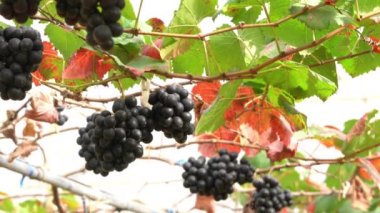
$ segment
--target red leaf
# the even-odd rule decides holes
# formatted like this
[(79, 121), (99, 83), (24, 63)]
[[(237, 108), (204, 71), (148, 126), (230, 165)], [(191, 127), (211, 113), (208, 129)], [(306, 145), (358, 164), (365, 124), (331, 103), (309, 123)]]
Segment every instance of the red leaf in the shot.
[[(255, 92), (249, 87), (241, 86), (238, 90), (235, 98), (232, 102), (230, 107), (225, 111), (225, 126), (218, 129), (214, 133), (200, 136), (200, 138), (207, 139), (221, 139), (236, 142), (238, 146), (222, 144), (201, 144), (198, 151), (207, 156), (213, 155), (219, 149), (224, 148), (230, 151), (240, 151), (240, 145), (244, 145), (259, 146), (267, 149), (269, 158), (274, 161), (283, 159), (287, 157), (294, 156), (297, 145), (291, 138), (294, 130), (294, 125), (291, 120), (285, 117), (285, 113), (282, 112), (266, 102), (262, 103), (262, 99), (255, 99)], [(208, 107), (215, 99), (221, 86), (220, 82), (213, 82), (211, 83), (203, 82), (196, 85), (192, 91), (195, 104), (195, 111), (196, 117), (200, 116), (202, 111)], [(245, 153), (251, 156), (256, 154), (260, 150), (252, 148), (244, 148)]]
[[(268, 157), (273, 161), (280, 160), (294, 155), (296, 150), (297, 144), (291, 141), (291, 139), (293, 132), (292, 126), (278, 110), (272, 109), (272, 107), (267, 103), (263, 105), (263, 108), (256, 109), (255, 111), (247, 111), (241, 114), (236, 122), (238, 122), (239, 128), (244, 127), (252, 132), (255, 132), (255, 134), (244, 135), (246, 139), (250, 142), (265, 148), (268, 148)], [(258, 150), (252, 149), (245, 149), (247, 155), (255, 155)]]
[[(236, 145), (225, 144), (214, 142), (216, 143), (212, 143), (204, 144), (199, 145), (199, 152), (204, 156), (208, 157), (212, 157), (216, 155), (218, 150), (222, 149), (226, 149), (230, 151), (231, 152), (240, 152), (240, 148), (239, 143), (236, 143)], [(237, 133), (226, 128), (222, 127), (211, 134), (203, 134), (197, 137), (199, 139), (213, 139), (217, 140), (220, 139), (229, 141), (233, 141), (237, 138)]]
[(154, 46), (147, 45), (143, 45), (142, 49), (141, 51), (143, 55), (159, 60), (162, 60), (162, 58), (160, 54), (160, 47), (161, 49), (163, 39), (161, 38), (160, 38), (155, 41), (154, 42)]
[[(372, 176), (368, 172), (366, 168), (361, 167), (359, 170), (359, 175), (363, 178), (369, 180), (373, 179), (371, 178)], [(380, 155), (379, 158), (376, 158), (368, 161), (373, 165), (371, 167), (375, 169), (378, 172), (380, 172)]]
[(110, 63), (108, 58), (104, 57), (103, 58), (99, 57), (96, 53), (90, 50), (84, 48), (80, 48), (76, 53), (70, 61), (66, 68), (63, 72), (63, 79), (69, 79), (73, 80), (78, 79), (82, 80), (92, 78), (95, 73), (98, 79), (102, 79), (105, 73), (107, 73), (112, 67), (112, 63)]
[(240, 86), (242, 87), (239, 87), (236, 95), (234, 100), (229, 108), (225, 113), (225, 119), (228, 120), (234, 120), (237, 115), (238, 115), (245, 110), (253, 107), (254, 102), (250, 100), (252, 100), (255, 94), (251, 88), (244, 86)]
[(333, 5), (333, 6), (336, 4), (336, 0), (325, 0), (325, 4), (328, 5)]
[(32, 80), (35, 85), (38, 86), (40, 85), (40, 80), (46, 80), (42, 75), (39, 70), (38, 70), (34, 72), (32, 76)]
[(58, 54), (57, 50), (55, 50), (52, 44), (48, 42), (44, 41), (43, 44), (44, 49), (43, 52), (43, 58), (39, 66), (35, 72), (32, 74), (37, 78), (33, 78), (35, 85), (40, 85), (38, 79), (43, 80), (55, 79), (57, 82), (61, 81), (62, 76), (63, 60)]
[(313, 203), (309, 203), (307, 206), (307, 213), (314, 213), (316, 208), (316, 206), (314, 202)]
[(375, 52), (380, 54), (380, 43), (379, 39), (374, 36), (371, 35), (368, 40), (368, 43), (372, 46), (372, 50)]
[(55, 107), (54, 106), (54, 101), (52, 97), (48, 94), (44, 93), (40, 91), (34, 91), (33, 95), (32, 93), (31, 109), (27, 109), (25, 113), (25, 117), (33, 120), (51, 123), (56, 123), (58, 120), (58, 113)]
[(197, 84), (193, 87), (192, 92), (193, 96), (197, 96), (199, 98), (193, 98), (195, 102), (199, 102), (199, 100), (202, 100), (202, 102), (207, 104), (210, 105), (214, 100), (217, 96), (220, 88), (221, 87), (221, 83), (219, 81), (216, 81), (212, 82), (202, 82)]
[(197, 119), (198, 121), (202, 111), (208, 107), (214, 100), (217, 97), (221, 84), (218, 80), (213, 82), (202, 82), (195, 85), (192, 90), (192, 97), (194, 102), (195, 108), (194, 110), (196, 119)]
[(152, 31), (157, 32), (163, 32), (165, 28), (165, 24), (164, 23), (161, 19), (157, 18), (152, 18), (145, 22), (152, 27)]

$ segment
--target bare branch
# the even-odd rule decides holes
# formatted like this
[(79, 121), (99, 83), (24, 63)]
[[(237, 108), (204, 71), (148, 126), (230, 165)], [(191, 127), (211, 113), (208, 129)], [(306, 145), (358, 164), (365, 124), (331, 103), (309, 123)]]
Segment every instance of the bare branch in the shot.
[(6, 156), (0, 156), (0, 166), (15, 172), (22, 174), (26, 176), (55, 186), (71, 192), (78, 195), (87, 197), (92, 200), (101, 201), (113, 206), (120, 210), (128, 210), (134, 212), (148, 213), (151, 212), (167, 212), (163, 209), (155, 208), (133, 201), (127, 201), (123, 198), (116, 197), (106, 192), (82, 185), (66, 178), (60, 176), (54, 175), (46, 171), (42, 168), (36, 167), (26, 163), (19, 160), (16, 160), (11, 163), (8, 162)]

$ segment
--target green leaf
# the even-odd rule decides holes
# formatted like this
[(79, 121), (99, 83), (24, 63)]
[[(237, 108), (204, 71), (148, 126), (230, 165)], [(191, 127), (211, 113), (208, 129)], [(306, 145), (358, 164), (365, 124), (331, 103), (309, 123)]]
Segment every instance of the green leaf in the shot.
[[(368, 72), (374, 70), (380, 66), (380, 54), (376, 53), (369, 53), (352, 58), (341, 61), (340, 62), (345, 70), (352, 76), (357, 76)], [(351, 46), (351, 54), (361, 53), (365, 51), (371, 51), (372, 49), (371, 45), (369, 45), (367, 41), (365, 41), (361, 38), (357, 38), (360, 40), (354, 40)], [(364, 37), (368, 37), (373, 36), (380, 39), (380, 28), (378, 24), (374, 25), (365, 26), (362, 33)]]
[[(172, 20), (168, 27), (166, 28), (165, 32), (176, 33), (196, 34), (200, 32), (198, 25), (204, 18), (208, 17), (213, 15), (216, 11), (217, 0), (182, 0), (178, 10), (176, 11)], [(164, 38), (163, 43), (163, 47), (167, 46), (183, 39)]]
[(198, 32), (199, 29), (197, 25), (206, 17), (211, 16), (215, 13), (216, 10), (217, 0), (182, 0), (178, 10), (176, 11), (174, 16), (168, 28), (169, 33), (170, 32), (182, 33), (186, 32), (190, 34)]
[(348, 55), (354, 48), (357, 43), (358, 38), (358, 34), (354, 32), (348, 29), (337, 35), (329, 39), (322, 44), (325, 48), (326, 47), (331, 54), (336, 57), (340, 57)]
[(125, 34), (121, 35), (123, 36), (114, 39), (115, 44), (113, 48), (109, 51), (115, 59), (116, 58), (117, 58), (117, 62), (119, 65), (123, 65), (127, 63), (134, 58), (138, 56), (142, 47), (143, 43), (141, 39), (137, 37), (133, 37), (133, 38), (129, 37)]
[(63, 56), (65, 60), (67, 60), (81, 47), (85, 44), (84, 40), (81, 39), (71, 31), (66, 30), (53, 24), (48, 24), (45, 29), (45, 33), (49, 38), (52, 43), (55, 47)]
[(5, 199), (1, 201), (0, 202), (0, 210), (7, 212), (13, 212), (15, 211), (15, 207), (11, 199)]
[(330, 165), (327, 171), (326, 183), (328, 187), (337, 189), (341, 189), (346, 181), (349, 181), (352, 176), (356, 170), (356, 165), (354, 164), (345, 164), (341, 165), (337, 164), (334, 164)]
[[(341, 14), (337, 12), (337, 11), (334, 7), (330, 6), (324, 6), (305, 13), (297, 17), (297, 19), (304, 23), (309, 27), (313, 29), (319, 30), (326, 29), (333, 25), (337, 25), (342, 26), (352, 22), (352, 20), (347, 16)], [(294, 4), (290, 9), (291, 13), (294, 14), (300, 12), (304, 7), (304, 5), (300, 4)]]
[(281, 88), (288, 92), (297, 99), (309, 97), (315, 95), (324, 100), (331, 95), (336, 91), (336, 87), (334, 83), (325, 77), (313, 71), (307, 66), (291, 61), (286, 61), (284, 62), (277, 62), (270, 66), (262, 70), (257, 74), (257, 78), (261, 78), (267, 83), (275, 87)]
[(20, 208), (19, 213), (47, 213), (47, 211), (44, 207), (40, 201), (36, 200), (29, 200), (25, 201), (20, 204)]
[(250, 197), (248, 193), (234, 192), (231, 196), (232, 199), (236, 202), (241, 203), (239, 204), (244, 205), (246, 204), (250, 201)]
[[(42, 0), (40, 3), (39, 10), (41, 10), (48, 14), (55, 19), (59, 20), (60, 21), (64, 21), (64, 19), (59, 16), (58, 15), (56, 9), (56, 1), (48, 0)], [(49, 21), (39, 20), (39, 22), (44, 23), (49, 23)]]
[(359, 2), (358, 0), (359, 8), (360, 13), (368, 13), (373, 11), (378, 10), (380, 9), (380, 0), (360, 0)]
[(133, 59), (124, 65), (127, 66), (127, 67), (137, 69), (144, 72), (150, 70), (154, 70), (163, 71), (167, 72), (169, 69), (168, 65), (166, 61), (157, 60), (150, 57), (144, 56), (139, 56), (134, 58)]
[(373, 200), (372, 198), (371, 204), (368, 210), (372, 212), (372, 211), (376, 211), (376, 208), (379, 212), (380, 209), (378, 208), (380, 205), (380, 198), (374, 198)]
[[(140, 79), (124, 78), (123, 78), (118, 81), (113, 81), (112, 84), (117, 88), (123, 91), (127, 90), (132, 87), (139, 84), (141, 80)], [(120, 75), (124, 73), (123, 71), (117, 70), (113, 70), (109, 71), (109, 76), (111, 76)]]
[[(225, 33), (219, 34), (211, 37), (207, 44), (208, 55), (210, 68), (208, 75), (210, 76), (214, 76), (224, 72), (228, 72), (241, 70), (246, 67), (244, 58), (245, 58), (244, 48), (241, 43), (241, 41), (234, 32), (227, 32)], [(207, 72), (207, 66), (206, 69)]]
[(203, 43), (200, 41), (195, 41), (191, 47), (183, 54), (176, 57), (172, 60), (172, 68), (175, 73), (186, 73), (194, 75), (200, 75), (204, 72), (205, 62), (205, 52)]
[[(290, 45), (297, 47), (303, 46), (313, 41), (313, 34), (312, 30), (308, 28), (303, 24), (296, 20), (292, 19), (280, 25), (279, 27), (275, 28), (275, 30), (278, 36), (278, 39), (285, 42)], [(291, 32), (293, 33), (288, 33)]]
[(273, 87), (270, 87), (267, 94), (268, 100), (274, 107), (280, 107), (285, 111), (286, 117), (296, 128), (297, 129), (303, 129), (307, 127), (307, 116), (302, 113), (298, 111), (295, 107), (295, 98), (285, 91), (281, 89)]
[(314, 213), (326, 213), (337, 212), (337, 210), (339, 206), (339, 200), (337, 196), (333, 195), (329, 195), (327, 196), (323, 196), (316, 199), (315, 205), (316, 209), (315, 209)]
[(81, 206), (81, 205), (78, 201), (75, 195), (71, 194), (64, 194), (60, 196), (61, 203), (65, 204), (70, 211), (74, 211), (78, 210)]
[(136, 19), (136, 16), (132, 5), (130, 1), (131, 0), (125, 0), (124, 3), (125, 1), (125, 6), (122, 11), (122, 16), (128, 19), (132, 20)]
[(338, 212), (339, 213), (364, 213), (363, 211), (356, 209), (352, 206), (352, 201), (348, 199), (344, 199), (344, 200), (340, 202), (340, 206)]
[(240, 1), (236, 0), (229, 0), (223, 7), (223, 11), (222, 9), (223, 14), (229, 16), (233, 18), (232, 21), (233, 23), (238, 24), (242, 22), (247, 23), (255, 23), (260, 14), (262, 10), (262, 6), (258, 1), (254, 0), (244, 0)]
[[(344, 60), (339, 62), (343, 67), (347, 73), (354, 77), (368, 72), (376, 70), (380, 65), (380, 54), (374, 53), (369, 53), (371, 54), (367, 54)], [(369, 46), (366, 42), (362, 41), (360, 42), (359, 43), (358, 48), (353, 51), (354, 54), (357, 53), (365, 51), (371, 50), (371, 46)]]
[[(380, 120), (376, 120), (372, 121), (378, 110), (374, 110), (368, 114), (367, 120), (365, 124), (365, 128), (360, 135), (356, 136), (348, 143), (344, 143), (341, 149), (342, 151), (345, 155), (353, 153), (353, 152), (361, 150), (367, 147), (369, 147), (378, 143), (380, 139)], [(370, 149), (359, 154), (356, 156), (368, 156), (368, 154), (374, 151), (374, 149)], [(355, 125), (356, 121), (352, 120), (352, 121), (347, 124)]]
[(286, 189), (293, 191), (316, 191), (316, 189), (309, 184), (304, 180), (302, 180), (300, 174), (294, 169), (288, 169), (283, 171), (275, 173), (275, 176), (283, 188)]
[(267, 155), (265, 151), (260, 151), (256, 156), (249, 158), (248, 159), (251, 165), (255, 167), (256, 168), (267, 168), (271, 166), (271, 162)]
[(0, 22), (0, 29), (4, 29), (8, 27), (10, 26), (3, 22)]
[(247, 49), (257, 57), (253, 59), (255, 59), (259, 58), (261, 52), (268, 44), (274, 40), (273, 33), (270, 28), (251, 28), (247, 29), (241, 30), (238, 31), (238, 35), (239, 39), (243, 41), (249, 48)]
[(271, 21), (276, 21), (285, 17), (289, 15), (289, 9), (291, 5), (292, 2), (289, 0), (269, 0), (270, 6), (270, 15)]
[(234, 98), (236, 94), (237, 90), (240, 85), (242, 81), (238, 80), (236, 81), (231, 81), (223, 85), (220, 90), (217, 97), (211, 105), (202, 115), (198, 123), (194, 134), (198, 135), (207, 132), (212, 132), (214, 131), (224, 124), (225, 120), (224, 116), (224, 112), (228, 109)]
[(325, 47), (321, 46), (316, 50), (309, 55), (304, 56), (306, 57), (302, 57), (299, 55), (297, 55), (292, 59), (299, 62), (305, 65), (312, 65), (314, 66), (310, 67), (310, 69), (319, 74), (325, 77), (331, 81), (335, 83), (335, 85), (338, 85), (337, 72), (335, 63), (329, 63), (322, 65), (318, 65), (318, 64), (322, 62), (330, 59), (334, 57), (328, 52), (328, 51)]

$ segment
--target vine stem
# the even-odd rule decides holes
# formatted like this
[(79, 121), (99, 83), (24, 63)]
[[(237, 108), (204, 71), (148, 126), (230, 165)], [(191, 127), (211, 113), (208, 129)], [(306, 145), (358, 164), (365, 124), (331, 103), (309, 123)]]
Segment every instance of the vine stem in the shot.
[(120, 210), (128, 210), (133, 212), (146, 213), (162, 213), (167, 212), (166, 210), (145, 205), (139, 202), (133, 201), (127, 201), (125, 198), (117, 197), (109, 193), (93, 188), (89, 186), (85, 186), (66, 178), (52, 174), (42, 168), (33, 166), (20, 160), (16, 160), (11, 163), (7, 161), (7, 156), (0, 156), (0, 166), (12, 171), (19, 173), (23, 175), (55, 186), (71, 192), (78, 195), (87, 197), (90, 199), (98, 201), (102, 201), (110, 205), (115, 207)]
[(277, 27), (281, 24), (289, 20), (297, 17), (307, 12), (309, 12), (324, 6), (326, 5), (325, 3), (321, 3), (321, 4), (314, 6), (306, 6), (301, 10), (298, 12), (291, 15), (289, 15), (275, 22), (270, 23), (248, 24), (241, 23), (241, 24), (230, 27), (223, 28), (210, 32), (206, 33), (194, 34), (185, 34), (173, 33), (151, 32), (146, 32), (135, 28), (125, 29), (124, 32), (127, 33), (135, 35), (144, 35), (157, 36), (177, 38), (194, 39), (203, 40), (207, 37), (231, 31), (245, 29), (253, 28), (268, 27)]
[(256, 145), (245, 145), (232, 141), (216, 139), (197, 139), (197, 140), (184, 143), (185, 144), (171, 144), (156, 146), (147, 146), (146, 149), (149, 150), (157, 150), (171, 148), (176, 148), (178, 149), (192, 145), (201, 144), (215, 144), (213, 145), (221, 144), (230, 145), (242, 148), (248, 148), (262, 150), (266, 150), (266, 148)]
[(347, 28), (344, 26), (338, 28), (322, 37), (321, 38), (310, 43), (304, 46), (283, 52), (261, 64), (258, 65), (250, 69), (236, 72), (228, 72), (230, 73), (223, 72), (222, 74), (214, 76), (194, 76), (189, 74), (173, 73), (157, 70), (151, 70), (144, 73), (151, 73), (169, 78), (176, 78), (203, 81), (225, 80), (229, 80), (246, 78), (246, 75), (252, 75), (249, 77), (254, 77), (257, 73), (257, 72), (266, 67), (276, 62), (277, 61), (299, 52), (310, 48), (315, 47), (345, 30)]
[[(380, 159), (380, 156), (371, 156), (364, 158), (355, 157), (356, 155), (352, 156), (354, 157), (345, 157), (334, 159), (325, 159), (321, 160), (317, 159), (309, 159), (310, 163), (306, 163), (298, 162), (288, 163), (281, 165), (279, 165), (264, 169), (258, 169), (255, 174), (265, 174), (271, 171), (277, 171), (288, 168), (300, 167), (309, 168), (313, 166), (319, 165), (330, 164), (338, 164), (355, 163), (360, 159), (372, 160), (376, 159)], [(357, 152), (357, 154), (368, 150), (368, 148), (364, 148), (364, 149)], [(378, 143), (376, 147), (379, 147), (380, 145)], [(372, 146), (371, 146), (372, 148), (376, 148)], [(348, 155), (346, 156), (350, 156), (352, 155)]]
[(380, 15), (380, 10), (376, 10), (378, 11), (374, 11), (365, 15), (366, 16), (359, 17), (359, 21), (360, 21), (370, 18), (374, 16)]

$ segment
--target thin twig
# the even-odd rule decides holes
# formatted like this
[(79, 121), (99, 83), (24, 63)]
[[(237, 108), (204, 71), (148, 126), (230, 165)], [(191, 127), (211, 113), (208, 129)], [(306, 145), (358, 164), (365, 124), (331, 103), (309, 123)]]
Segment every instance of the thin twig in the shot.
[(144, 156), (138, 159), (147, 160), (154, 160), (166, 163), (170, 165), (175, 165), (175, 163), (168, 159), (163, 158), (154, 156)]
[(56, 186), (52, 185), (53, 201), (53, 202), (56, 206), (58, 210), (59, 213), (65, 213), (64, 209), (62, 207), (60, 200), (60, 198), (58, 190)]
[(82, 173), (86, 171), (85, 167), (81, 167), (81, 168), (74, 170), (62, 175), (64, 177), (69, 177), (77, 174)]
[(142, 8), (143, 2), (145, 0), (140, 0), (139, 8), (138, 11), (137, 16), (135, 22), (134, 28), (137, 28), (138, 26), (138, 24)]
[(197, 140), (184, 143), (185, 144), (171, 144), (156, 146), (147, 146), (146, 149), (151, 150), (157, 150), (171, 148), (175, 148), (179, 149), (191, 145), (208, 144), (212, 144), (216, 145), (221, 144), (229, 145), (244, 148), (248, 148), (255, 149), (264, 150), (267, 148), (256, 145), (245, 145), (232, 141), (217, 139), (197, 139)]

